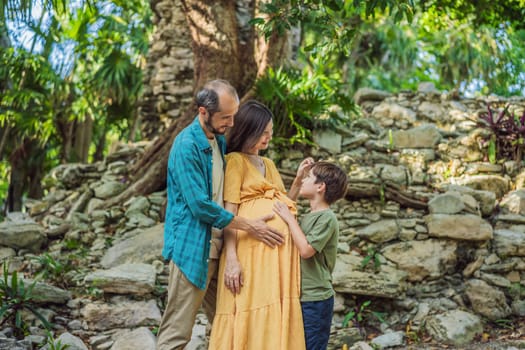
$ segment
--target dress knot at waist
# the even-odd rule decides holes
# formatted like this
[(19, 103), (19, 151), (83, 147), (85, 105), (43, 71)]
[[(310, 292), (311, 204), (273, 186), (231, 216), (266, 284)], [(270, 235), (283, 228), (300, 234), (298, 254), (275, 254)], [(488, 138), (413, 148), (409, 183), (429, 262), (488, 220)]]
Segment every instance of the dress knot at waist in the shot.
[(291, 200), (287, 195), (280, 191), (274, 188), (270, 188), (265, 190), (264, 192), (260, 192), (244, 198), (241, 203), (254, 200), (263, 198), (271, 200), (276, 199), (287, 204), (291, 212), (295, 215), (297, 214), (296, 205), (295, 201)]

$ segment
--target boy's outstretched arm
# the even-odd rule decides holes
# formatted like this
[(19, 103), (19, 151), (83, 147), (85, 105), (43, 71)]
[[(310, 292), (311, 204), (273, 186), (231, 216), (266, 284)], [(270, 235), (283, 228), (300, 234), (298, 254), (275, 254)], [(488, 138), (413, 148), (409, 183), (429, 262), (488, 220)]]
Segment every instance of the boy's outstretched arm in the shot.
[(288, 207), (285, 203), (279, 201), (274, 204), (273, 211), (276, 213), (288, 224), (294, 243), (298, 250), (302, 258), (307, 259), (315, 255), (316, 251), (308, 242), (305, 235), (295, 217), (290, 211)]
[(294, 179), (289, 191), (288, 192), (288, 197), (293, 200), (297, 200), (303, 178), (307, 175), (305, 172), (305, 168), (310, 165), (314, 163), (314, 162), (313, 158), (309, 157), (303, 160), (300, 164), (297, 170), (296, 176)]

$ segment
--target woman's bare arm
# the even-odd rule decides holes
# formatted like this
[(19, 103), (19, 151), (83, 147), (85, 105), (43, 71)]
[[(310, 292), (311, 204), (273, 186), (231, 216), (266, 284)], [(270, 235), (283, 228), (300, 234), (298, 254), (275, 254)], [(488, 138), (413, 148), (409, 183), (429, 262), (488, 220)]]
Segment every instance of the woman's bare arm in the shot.
[[(224, 276), (224, 281), (227, 288), (234, 294), (239, 294), (243, 283), (242, 267), (239, 262), (237, 254), (237, 230), (228, 227), (229, 225), (224, 229), (224, 245), (226, 261)], [(227, 202), (225, 202), (225, 209), (231, 212), (235, 215), (237, 215), (238, 209), (238, 204)]]

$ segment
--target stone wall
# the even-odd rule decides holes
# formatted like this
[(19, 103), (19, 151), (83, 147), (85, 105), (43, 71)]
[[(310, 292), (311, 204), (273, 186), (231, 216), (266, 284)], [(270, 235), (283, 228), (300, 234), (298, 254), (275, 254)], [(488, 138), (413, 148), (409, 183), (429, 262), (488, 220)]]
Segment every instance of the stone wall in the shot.
[[(334, 285), (337, 293), (330, 349), (340, 349), (343, 343), (351, 345), (363, 340), (385, 347), (404, 346), (410, 337), (429, 336), (441, 343), (461, 347), (476, 340), (488, 322), (507, 319), (523, 326), (525, 314), (525, 214), (523, 182), (525, 173), (515, 161), (492, 164), (485, 160), (484, 131), (477, 127), (476, 120), (489, 102), (494, 109), (510, 103), (510, 110), (521, 114), (525, 107), (525, 100), (490, 98), (468, 99), (437, 91), (430, 85), (422, 84), (419, 91), (394, 94), (365, 89), (354, 96), (363, 111), (362, 117), (337, 130), (315, 130), (315, 137), (320, 147), (308, 151), (314, 158), (335, 161), (348, 171), (350, 183), (346, 198), (333, 205), (341, 226)], [(10, 261), (10, 268), (34, 275), (44, 267), (31, 258), (45, 252), (58, 259), (80, 250), (86, 255), (70, 275), (69, 284), (92, 295), (90, 299), (80, 292), (67, 295), (51, 316), (70, 336), (88, 339), (91, 349), (125, 349), (126, 342), (146, 342), (139, 348), (154, 349), (154, 337), (148, 329), (158, 325), (165, 295), (161, 290), (167, 285), (168, 269), (161, 256), (165, 191), (139, 197), (105, 210), (95, 209), (98, 203), (123, 191), (128, 179), (127, 168), (143, 151), (147, 143), (124, 145), (100, 163), (63, 165), (53, 170), (46, 178), (48, 193), (44, 200), (27, 202), (28, 215), (12, 214), (0, 227), (0, 255)], [(290, 150), (268, 153), (277, 163), (287, 181), (304, 155), (304, 151)], [(194, 334), (204, 334), (206, 319), (199, 315)], [(360, 309), (361, 324), (356, 316), (343, 326), (345, 315)], [(373, 329), (379, 336), (368, 339), (363, 329)], [(307, 202), (299, 201), (300, 213), (307, 211)], [(203, 342), (197, 337), (190, 348), (199, 348)], [(64, 295), (63, 291), (54, 289), (49, 294)]]
[[(415, 332), (423, 325), (434, 338), (453, 345), (462, 345), (471, 342), (486, 320), (493, 321), (515, 317), (522, 320), (525, 315), (525, 219), (523, 180), (525, 173), (516, 162), (510, 160), (493, 164), (487, 162), (486, 130), (480, 129), (477, 124), (479, 113), (487, 111), (487, 102), (494, 110), (510, 104), (509, 110), (520, 117), (525, 109), (524, 98), (508, 99), (489, 98), (463, 99), (435, 90), (431, 84), (422, 84), (418, 92), (405, 92), (393, 95), (366, 89), (360, 90), (355, 97), (363, 112), (363, 118), (354, 121), (344, 130), (317, 132), (317, 142), (322, 146), (312, 154), (317, 158), (333, 160), (348, 170), (350, 182), (347, 199), (336, 204), (341, 226), (338, 263), (334, 275), (334, 285), (338, 295), (336, 309), (342, 313), (335, 317), (339, 321), (363, 301), (371, 300), (369, 311), (384, 311), (386, 323), (376, 322), (379, 329), (409, 324)], [(458, 336), (453, 332), (461, 323), (468, 324), (478, 331)], [(301, 157), (282, 162), (292, 167), (299, 162)], [(348, 329), (339, 329), (343, 339)], [(456, 310), (463, 310), (459, 317)]]

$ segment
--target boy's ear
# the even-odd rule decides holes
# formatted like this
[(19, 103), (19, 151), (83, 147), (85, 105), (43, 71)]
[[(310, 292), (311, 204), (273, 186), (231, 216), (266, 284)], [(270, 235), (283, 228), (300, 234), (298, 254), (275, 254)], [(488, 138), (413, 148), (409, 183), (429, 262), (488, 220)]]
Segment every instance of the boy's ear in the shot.
[(318, 184), (318, 187), (317, 192), (320, 193), (324, 193), (326, 189), (326, 184), (323, 182), (322, 182)]

